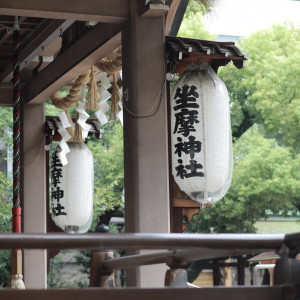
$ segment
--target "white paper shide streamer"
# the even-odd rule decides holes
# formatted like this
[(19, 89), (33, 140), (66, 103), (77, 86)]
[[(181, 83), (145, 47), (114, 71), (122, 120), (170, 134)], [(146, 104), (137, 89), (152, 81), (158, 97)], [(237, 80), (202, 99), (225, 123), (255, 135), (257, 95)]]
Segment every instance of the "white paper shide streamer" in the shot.
[[(96, 111), (95, 114), (99, 121), (102, 125), (106, 124), (109, 121), (106, 115), (107, 112), (109, 111), (110, 107), (107, 103), (107, 99), (108, 101), (111, 97), (111, 93), (107, 90), (111, 87), (111, 85), (108, 78), (107, 77), (106, 73), (102, 72), (100, 73), (99, 73), (97, 77), (101, 82), (101, 84), (98, 90), (99, 96), (97, 103), (100, 109)], [(123, 107), (121, 102), (117, 104), (119, 104), (120, 110), (117, 115), (117, 117), (120, 121), (123, 127)]]
[(84, 99), (84, 93), (86, 86), (87, 85), (83, 84), (82, 83), (81, 92), (76, 110), (78, 112), (79, 116), (77, 123), (81, 126), (82, 130), (82, 135), (83, 139), (86, 139), (88, 135), (89, 131), (91, 127), (90, 125), (86, 123), (87, 119), (89, 118), (89, 114), (85, 111), (86, 103), (86, 99)]
[(227, 90), (225, 85), (207, 63), (203, 63), (199, 66), (189, 66), (176, 83), (171, 94), (171, 127), (172, 173), (176, 182), (181, 190), (187, 194), (190, 198), (197, 201), (202, 204), (215, 202), (224, 197), (231, 184), (232, 170), (232, 144), (230, 119), (229, 98)]
[(67, 141), (71, 139), (71, 136), (66, 129), (72, 126), (69, 121), (65, 112), (63, 112), (59, 114), (59, 118), (61, 122), (61, 125), (58, 130), (62, 138), (59, 144), (60, 148), (58, 155), (61, 163), (64, 165), (68, 164), (68, 161), (66, 156), (70, 151), (69, 147), (68, 146)]
[(90, 228), (92, 220), (93, 210), (94, 171), (92, 153), (84, 143), (68, 143), (70, 150), (68, 154), (68, 164), (64, 165), (61, 162), (59, 158), (60, 149), (56, 149), (52, 156), (51, 173), (51, 216), (56, 225), (64, 231), (71, 233), (84, 233)]

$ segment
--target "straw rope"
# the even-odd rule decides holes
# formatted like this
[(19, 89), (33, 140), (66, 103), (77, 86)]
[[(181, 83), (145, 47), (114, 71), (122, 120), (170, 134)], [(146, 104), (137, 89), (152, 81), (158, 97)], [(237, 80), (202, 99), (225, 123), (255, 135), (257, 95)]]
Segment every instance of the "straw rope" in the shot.
[[(111, 120), (116, 120), (119, 109), (118, 103), (121, 98), (120, 90), (117, 84), (117, 72), (122, 71), (122, 57), (118, 56), (113, 60), (109, 60), (104, 58), (97, 62), (91, 69), (87, 71), (76, 79), (69, 92), (68, 96), (62, 97), (57, 91), (51, 98), (52, 104), (56, 107), (64, 110), (71, 125), (73, 125), (72, 120), (68, 111), (73, 105), (78, 103), (78, 99), (81, 92), (82, 84), (86, 84), (90, 81), (87, 98), (87, 109), (93, 110), (98, 109), (97, 101), (99, 97), (95, 73), (95, 68), (96, 66), (99, 70), (113, 76), (112, 94), (111, 101), (111, 112), (110, 116)], [(80, 127), (76, 122), (75, 127), (75, 132), (73, 126), (67, 128), (67, 130), (71, 136), (70, 142), (79, 142), (83, 141), (83, 140)]]
[(75, 104), (76, 104), (80, 95), (81, 89), (81, 85), (87, 83), (89, 79), (92, 70), (88, 70), (83, 74), (78, 77), (70, 90), (69, 94), (65, 97), (61, 97), (58, 91), (51, 98), (52, 103), (55, 107), (60, 108), (66, 110), (70, 108)]
[(117, 118), (117, 114), (120, 109), (118, 103), (121, 99), (121, 96), (119, 88), (117, 84), (117, 78), (116, 74), (117, 73), (113, 74), (113, 82), (112, 89), (111, 102), (111, 106), (110, 119), (112, 120), (116, 120)]
[(105, 58), (102, 59), (95, 64), (96, 67), (102, 72), (108, 73), (109, 74), (113, 74), (122, 70), (122, 58), (123, 57), (119, 56), (114, 60), (108, 60)]
[(93, 65), (91, 68), (90, 84), (87, 96), (87, 109), (91, 110), (95, 110), (99, 108), (97, 104), (97, 101), (99, 97), (97, 85), (94, 67)]

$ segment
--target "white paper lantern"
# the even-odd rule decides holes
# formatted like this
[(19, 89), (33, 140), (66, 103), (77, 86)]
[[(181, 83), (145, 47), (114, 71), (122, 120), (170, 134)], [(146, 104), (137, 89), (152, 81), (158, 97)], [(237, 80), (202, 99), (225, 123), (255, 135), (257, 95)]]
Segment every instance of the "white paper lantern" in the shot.
[(176, 83), (171, 94), (171, 127), (172, 173), (176, 182), (181, 190), (187, 194), (190, 198), (203, 204), (215, 202), (223, 198), (230, 186), (232, 174), (232, 143), (230, 117), (229, 98), (226, 86), (207, 63), (203, 63), (200, 66), (196, 65), (189, 66)]
[(73, 233), (82, 233), (87, 232), (90, 227), (92, 222), (93, 208), (94, 178), (93, 156), (92, 153), (84, 143), (68, 143), (70, 150), (67, 156), (69, 162), (64, 167), (59, 160), (58, 155), (60, 148), (58, 147), (53, 154), (51, 168), (51, 216), (56, 225), (66, 232)]

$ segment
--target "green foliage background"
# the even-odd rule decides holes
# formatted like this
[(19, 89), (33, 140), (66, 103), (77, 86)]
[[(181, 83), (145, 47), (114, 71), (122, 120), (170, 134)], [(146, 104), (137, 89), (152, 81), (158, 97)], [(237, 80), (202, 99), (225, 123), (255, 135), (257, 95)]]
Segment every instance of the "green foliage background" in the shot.
[(290, 216), (299, 215), (300, 203), (300, 167), (299, 163), (300, 129), (300, 92), (299, 88), (300, 72), (298, 67), (300, 62), (300, 29), (289, 23), (275, 25), (270, 29), (257, 32), (248, 37), (241, 38), (237, 45), (243, 53), (249, 54), (250, 58), (244, 69), (237, 69), (231, 64), (225, 67), (220, 68), (219, 75), (226, 85), (230, 96), (231, 113), (234, 147), (234, 167), (232, 184), (225, 198), (213, 205), (212, 208), (200, 211), (199, 215), (195, 217), (188, 228), (188, 232), (256, 232), (255, 222), (262, 218), (267, 218), (271, 215)]

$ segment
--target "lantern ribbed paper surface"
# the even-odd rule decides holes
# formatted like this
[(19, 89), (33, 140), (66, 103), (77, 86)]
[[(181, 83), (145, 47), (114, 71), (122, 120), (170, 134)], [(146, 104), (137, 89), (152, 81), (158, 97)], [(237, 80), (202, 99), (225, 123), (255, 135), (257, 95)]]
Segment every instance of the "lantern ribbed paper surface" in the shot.
[(92, 220), (93, 208), (94, 173), (92, 152), (87, 147), (84, 143), (68, 143), (70, 150), (68, 154), (68, 164), (64, 166), (61, 163), (58, 157), (59, 153), (59, 148), (53, 153), (51, 171), (51, 206), (52, 218), (56, 225), (66, 232), (75, 233), (84, 233), (90, 228)]
[(228, 93), (225, 85), (207, 63), (203, 63), (199, 66), (189, 66), (186, 71), (182, 74), (173, 88), (171, 95), (171, 128), (172, 171), (174, 178), (180, 189), (184, 192), (192, 199), (204, 204), (204, 203), (215, 202), (224, 197), (231, 183), (232, 169), (232, 146), (229, 101)]

